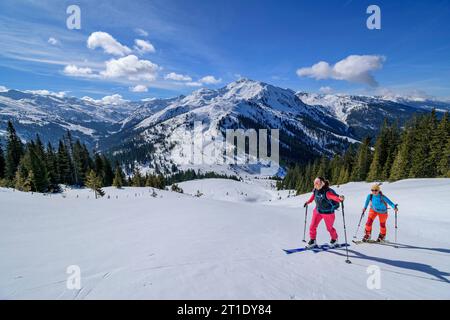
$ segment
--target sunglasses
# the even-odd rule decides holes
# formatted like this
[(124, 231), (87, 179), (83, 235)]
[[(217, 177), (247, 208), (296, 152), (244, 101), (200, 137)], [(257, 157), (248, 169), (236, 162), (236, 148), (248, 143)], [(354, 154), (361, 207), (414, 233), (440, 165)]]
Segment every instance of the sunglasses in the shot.
[(379, 192), (379, 190), (370, 190), (373, 192)]

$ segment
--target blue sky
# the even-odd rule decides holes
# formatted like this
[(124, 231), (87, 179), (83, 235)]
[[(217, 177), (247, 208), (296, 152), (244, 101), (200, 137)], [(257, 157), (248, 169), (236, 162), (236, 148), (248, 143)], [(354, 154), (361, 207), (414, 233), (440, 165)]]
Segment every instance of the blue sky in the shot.
[[(189, 93), (201, 87), (218, 88), (243, 76), (280, 86), (303, 91), (366, 94), (398, 94), (450, 98), (450, 0), (389, 1), (339, 0), (296, 1), (254, 0), (223, 0), (89, 1), (1, 0), (0, 5), (0, 86), (23, 90), (47, 90), (80, 97), (87, 96), (97, 99), (119, 93), (124, 99), (135, 100), (154, 97), (167, 97)], [(74, 3), (81, 8), (81, 30), (69, 30), (66, 26), (66, 8)], [(381, 30), (369, 30), (366, 26), (367, 6), (377, 4), (381, 10)]]

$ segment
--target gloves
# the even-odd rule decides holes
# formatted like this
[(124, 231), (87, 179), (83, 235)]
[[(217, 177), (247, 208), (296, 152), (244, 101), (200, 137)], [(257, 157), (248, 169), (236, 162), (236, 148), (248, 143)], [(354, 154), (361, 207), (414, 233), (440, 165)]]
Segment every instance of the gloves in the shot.
[(305, 202), (303, 207), (306, 208), (308, 206), (308, 202)]

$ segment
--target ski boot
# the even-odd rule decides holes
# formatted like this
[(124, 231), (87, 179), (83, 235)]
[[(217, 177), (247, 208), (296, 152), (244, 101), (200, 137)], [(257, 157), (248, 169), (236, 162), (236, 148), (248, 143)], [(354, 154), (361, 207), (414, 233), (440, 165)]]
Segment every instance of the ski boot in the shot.
[(368, 242), (370, 239), (370, 234), (365, 234), (362, 240), (362, 242)]
[(385, 235), (381, 234), (379, 234), (378, 239), (376, 241), (379, 243), (385, 242)]
[(333, 238), (330, 242), (330, 248), (337, 248), (339, 245), (337, 241), (338, 240), (333, 240)]
[(306, 247), (308, 249), (317, 248), (318, 246), (315, 239), (311, 239), (308, 243)]

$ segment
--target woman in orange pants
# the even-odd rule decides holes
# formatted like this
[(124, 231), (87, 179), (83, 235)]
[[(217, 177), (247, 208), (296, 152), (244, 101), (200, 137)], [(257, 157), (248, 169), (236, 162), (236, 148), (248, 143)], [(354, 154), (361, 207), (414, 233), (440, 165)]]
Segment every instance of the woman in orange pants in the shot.
[(368, 195), (365, 205), (363, 209), (364, 214), (367, 209), (370, 203), (370, 209), (368, 219), (366, 223), (364, 239), (361, 241), (366, 242), (370, 240), (372, 229), (373, 223), (377, 216), (378, 216), (380, 223), (380, 233), (377, 242), (380, 242), (384, 240), (386, 236), (386, 222), (388, 218), (387, 210), (389, 205), (393, 208), (396, 213), (398, 212), (397, 205), (392, 202), (389, 198), (382, 194), (379, 184), (374, 184), (371, 189), (371, 194)]

